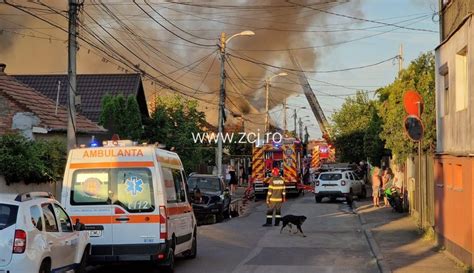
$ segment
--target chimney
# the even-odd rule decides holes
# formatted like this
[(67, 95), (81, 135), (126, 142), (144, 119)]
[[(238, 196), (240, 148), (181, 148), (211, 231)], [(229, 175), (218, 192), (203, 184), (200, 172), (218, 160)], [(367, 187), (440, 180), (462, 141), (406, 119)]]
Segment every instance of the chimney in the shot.
[(6, 74), (5, 73), (6, 64), (2, 63), (0, 63), (0, 75), (2, 74)]

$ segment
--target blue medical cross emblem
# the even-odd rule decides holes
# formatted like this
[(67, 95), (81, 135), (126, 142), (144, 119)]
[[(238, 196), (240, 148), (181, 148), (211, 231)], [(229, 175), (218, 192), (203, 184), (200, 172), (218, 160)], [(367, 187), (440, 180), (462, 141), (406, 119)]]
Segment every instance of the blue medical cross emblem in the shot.
[(143, 183), (142, 179), (137, 179), (137, 177), (131, 177), (126, 180), (127, 187), (127, 191), (132, 195), (135, 196), (139, 193), (143, 192)]

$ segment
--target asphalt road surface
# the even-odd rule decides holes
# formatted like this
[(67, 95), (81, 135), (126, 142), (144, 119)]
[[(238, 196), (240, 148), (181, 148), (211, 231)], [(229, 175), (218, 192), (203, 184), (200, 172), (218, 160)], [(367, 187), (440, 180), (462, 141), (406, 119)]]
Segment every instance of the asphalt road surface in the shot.
[[(262, 202), (257, 203), (248, 215), (231, 219), (219, 224), (200, 226), (198, 230), (198, 257), (192, 260), (176, 259), (175, 273), (189, 273), (204, 272), (208, 273), (235, 272), (273, 273), (286, 272), (302, 273), (309, 272), (362, 272), (367, 273), (379, 271), (376, 261), (373, 256), (356, 214), (352, 213), (342, 202), (324, 202), (316, 205), (312, 194), (307, 194), (303, 197), (293, 199), (284, 204), (282, 214), (304, 215), (308, 218), (302, 227), (307, 237), (296, 235), (285, 229), (281, 235), (278, 227), (261, 227), (265, 220), (266, 205)], [(151, 265), (140, 263), (97, 266), (90, 269), (91, 273), (159, 272)]]

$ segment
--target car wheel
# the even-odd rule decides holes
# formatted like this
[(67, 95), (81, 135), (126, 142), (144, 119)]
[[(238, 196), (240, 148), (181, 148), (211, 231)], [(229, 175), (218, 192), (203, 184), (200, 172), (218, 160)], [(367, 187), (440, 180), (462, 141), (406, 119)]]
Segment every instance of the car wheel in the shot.
[(320, 197), (316, 196), (315, 199), (316, 203), (321, 203), (322, 199), (322, 197)]
[(222, 211), (220, 212), (215, 215), (216, 219), (216, 223), (217, 222), (219, 223), (223, 221), (225, 217), (224, 216), (224, 212)]
[(173, 273), (174, 271), (174, 265), (175, 261), (174, 254), (174, 250), (176, 245), (175, 241), (176, 242), (175, 238), (173, 236), (173, 242), (169, 249), (168, 258), (165, 264), (164, 265), (160, 265), (159, 270), (161, 272), (169, 273)]
[(51, 271), (51, 265), (49, 261), (48, 260), (44, 260), (41, 264), (39, 271), (39, 273), (50, 273)]
[(187, 259), (192, 259), (196, 258), (197, 254), (197, 240), (196, 229), (194, 232), (193, 238), (192, 245), (191, 249), (187, 251), (184, 253), (184, 257), (189, 258)]
[(77, 273), (86, 273), (86, 268), (88, 264), (89, 256), (89, 247), (88, 245), (84, 251), (83, 256), (82, 256), (80, 264), (78, 265), (78, 269), (74, 272)]

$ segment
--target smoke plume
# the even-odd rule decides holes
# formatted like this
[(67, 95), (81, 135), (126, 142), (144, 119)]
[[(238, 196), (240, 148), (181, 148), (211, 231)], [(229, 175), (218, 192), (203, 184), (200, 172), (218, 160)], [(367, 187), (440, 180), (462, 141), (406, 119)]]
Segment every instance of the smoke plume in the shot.
[[(218, 39), (222, 31), (228, 36), (246, 30), (253, 30), (256, 36), (235, 38), (227, 44), (226, 83), (227, 100), (226, 106), (230, 113), (242, 114), (253, 122), (253, 126), (260, 127), (264, 122), (265, 96), (264, 80), (284, 70), (255, 64), (238, 58), (255, 60), (281, 67), (294, 67), (286, 50), (291, 48), (305, 70), (316, 70), (320, 65), (319, 60), (321, 55), (330, 53), (330, 47), (319, 47), (347, 39), (350, 32), (331, 32), (355, 26), (353, 21), (320, 11), (332, 11), (362, 17), (359, 0), (265, 0), (259, 1), (243, 0), (199, 1), (157, 0), (137, 1), (141, 7), (154, 17), (156, 22), (132, 2), (127, 3), (117, 0), (86, 0), (80, 16), (81, 22), (108, 44), (108, 50), (112, 48), (148, 73), (202, 101), (203, 108), (212, 124), (216, 122), (219, 83), (220, 61), (217, 52), (198, 63), (199, 59), (217, 49)], [(16, 74), (65, 73), (67, 66), (67, 34), (49, 25), (4, 4), (0, 4), (0, 13), (9, 15), (0, 17), (0, 62), (7, 63), (7, 73)], [(78, 73), (124, 73), (132, 70), (99, 52), (81, 40), (78, 55)], [(274, 78), (271, 83), (269, 101), (270, 109), (280, 105), (284, 99), (302, 90), (293, 72), (287, 76)], [(14, 2), (29, 7), (29, 10), (67, 29), (67, 19), (48, 10), (47, 5), (63, 12), (67, 10), (66, 0), (54, 0), (30, 1), (25, 0)], [(145, 85), (150, 99), (156, 91), (159, 95), (167, 93), (167, 89), (147, 81)], [(110, 33), (142, 59), (142, 60), (111, 38)], [(217, 45), (213, 47), (201, 47), (186, 41), (181, 38), (200, 44)], [(93, 40), (83, 28), (78, 34)], [(89, 13), (102, 27), (90, 20)], [(172, 78), (186, 86), (180, 85), (167, 77)], [(185, 67), (194, 61), (196, 66)], [(126, 31), (125, 24), (133, 33)], [(153, 68), (145, 64), (143, 60), (147, 61)], [(169, 77), (160, 75), (156, 69)], [(152, 7), (162, 15), (157, 14)], [(170, 24), (165, 18), (175, 25)]]

